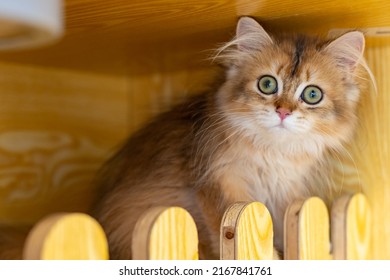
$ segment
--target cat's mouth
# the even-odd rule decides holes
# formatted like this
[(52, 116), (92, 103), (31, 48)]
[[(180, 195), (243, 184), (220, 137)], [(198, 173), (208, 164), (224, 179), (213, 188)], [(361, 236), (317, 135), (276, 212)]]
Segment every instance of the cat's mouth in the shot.
[(287, 131), (285, 130), (289, 131), (290, 130), (282, 120), (280, 123), (271, 127), (273, 129), (275, 129), (281, 131)]

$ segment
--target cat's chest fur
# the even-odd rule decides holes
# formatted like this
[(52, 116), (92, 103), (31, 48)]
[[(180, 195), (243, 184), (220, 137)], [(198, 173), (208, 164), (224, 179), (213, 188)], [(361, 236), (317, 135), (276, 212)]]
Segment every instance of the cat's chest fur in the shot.
[(229, 151), (225, 151), (225, 157), (220, 159), (214, 163), (215, 176), (220, 182), (221, 186), (225, 192), (226, 197), (250, 199), (266, 203), (272, 200), (286, 200), (300, 193), (304, 194), (308, 188), (304, 186), (312, 176), (311, 172), (315, 169), (317, 161), (314, 157), (312, 158), (300, 156), (290, 156), (284, 155), (282, 151), (264, 153), (263, 151), (257, 151), (253, 149), (246, 149), (238, 146), (239, 154), (232, 149)]
[(289, 204), (296, 199), (303, 198), (309, 195), (309, 185), (312, 182), (313, 172), (316, 168), (316, 159), (298, 156), (285, 156), (282, 151), (270, 151), (266, 152), (236, 147), (239, 152), (238, 154), (234, 149), (227, 151), (224, 158), (229, 160), (225, 162), (218, 162), (215, 171), (215, 175), (219, 182), (223, 196), (225, 205), (240, 201), (256, 201), (264, 203), (270, 211), (273, 217), (275, 236), (275, 244), (278, 248), (282, 246), (284, 213)]

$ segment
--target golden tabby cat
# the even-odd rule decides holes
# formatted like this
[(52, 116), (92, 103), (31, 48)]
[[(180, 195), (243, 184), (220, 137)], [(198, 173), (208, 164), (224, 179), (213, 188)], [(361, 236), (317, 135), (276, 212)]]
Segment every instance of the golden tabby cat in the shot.
[(315, 195), (324, 196), (329, 193), (330, 186), (321, 183), (327, 172), (325, 154), (332, 150), (339, 150), (352, 136), (356, 122), (356, 106), (365, 80), (360, 78), (363, 72), (370, 73), (363, 59), (364, 37), (359, 31), (349, 32), (331, 41), (302, 35), (277, 36), (269, 35), (253, 18), (243, 17), (238, 22), (235, 39), (220, 48), (217, 58), (226, 68), (225, 78), (215, 89), (195, 97), (159, 116), (148, 125), (132, 136), (124, 146), (103, 168), (100, 183), (102, 194), (93, 212), (108, 234), (111, 257), (115, 259), (131, 259), (131, 233), (139, 216), (152, 206), (180, 206), (188, 210), (196, 221), (199, 231), (201, 258), (214, 259), (219, 257), (219, 229), (222, 216), (227, 207), (236, 201), (260, 201), (268, 207), (273, 217), (275, 232), (275, 246), (280, 252), (283, 248), (283, 216), (287, 206), (295, 199)]

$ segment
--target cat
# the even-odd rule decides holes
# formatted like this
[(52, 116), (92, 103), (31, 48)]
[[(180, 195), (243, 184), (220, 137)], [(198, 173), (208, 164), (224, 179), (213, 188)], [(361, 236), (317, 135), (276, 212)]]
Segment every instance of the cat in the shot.
[(100, 197), (94, 208), (93, 214), (102, 225), (108, 237), (111, 259), (131, 259), (131, 247), (132, 231), (137, 220), (147, 209), (157, 206), (179, 206), (185, 208), (195, 220), (199, 233), (199, 253), (201, 259), (219, 259), (219, 228), (224, 211), (233, 203), (241, 201), (259, 201), (267, 206), (273, 218), (274, 230), (274, 245), (277, 251), (283, 252), (283, 218), (286, 208), (293, 200), (316, 195), (328, 200), (333, 187), (324, 183), (328, 174), (326, 155), (332, 151), (340, 151), (345, 143), (351, 139), (357, 122), (356, 109), (361, 91), (366, 87), (367, 79), (362, 79), (363, 74), (371, 73), (363, 57), (365, 42), (363, 34), (358, 31), (348, 32), (333, 40), (329, 40), (303, 35), (274, 35), (267, 33), (257, 21), (250, 17), (241, 17), (237, 22), (235, 38), (220, 48), (215, 59), (224, 67), (224, 79), (212, 90), (192, 97), (156, 118), (129, 138), (125, 145), (103, 166), (99, 179)]

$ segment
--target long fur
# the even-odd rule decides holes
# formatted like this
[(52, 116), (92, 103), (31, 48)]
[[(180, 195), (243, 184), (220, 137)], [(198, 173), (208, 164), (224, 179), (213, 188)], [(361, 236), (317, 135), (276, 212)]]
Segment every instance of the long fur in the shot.
[[(102, 169), (100, 180), (101, 196), (96, 205), (93, 212), (108, 234), (112, 259), (131, 259), (132, 231), (137, 220), (144, 211), (155, 206), (179, 206), (188, 210), (196, 221), (199, 231), (201, 258), (214, 259), (219, 257), (219, 227), (223, 213), (230, 204), (239, 201), (259, 201), (265, 203), (273, 217), (275, 229), (275, 246), (280, 252), (283, 248), (283, 216), (286, 208), (294, 199), (317, 195), (330, 200), (334, 192), (332, 184), (328, 179), (329, 169), (326, 154), (343, 151), (343, 143), (351, 139), (357, 121), (356, 106), (367, 79), (362, 79), (364, 71), (372, 75), (363, 59), (364, 39), (359, 33), (349, 34), (333, 41), (312, 37), (294, 35), (288, 36), (273, 36), (266, 33), (263, 28), (250, 18), (242, 18), (237, 27), (237, 37), (220, 48), (216, 59), (226, 67), (225, 78), (217, 87), (190, 99), (158, 117), (130, 138), (120, 151)], [(317, 85), (324, 91), (324, 99), (317, 105), (306, 105), (299, 96), (307, 85)], [(261, 75), (272, 75), (278, 82), (278, 92), (270, 96), (263, 95), (256, 86)], [(277, 111), (281, 107), (291, 110), (291, 115), (281, 122)]]

